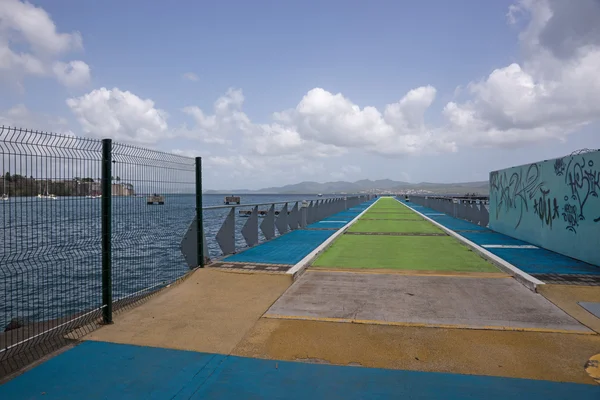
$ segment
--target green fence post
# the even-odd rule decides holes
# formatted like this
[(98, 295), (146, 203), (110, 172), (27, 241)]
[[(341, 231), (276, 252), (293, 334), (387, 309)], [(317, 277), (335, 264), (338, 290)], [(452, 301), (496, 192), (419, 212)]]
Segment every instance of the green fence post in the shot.
[(202, 183), (202, 157), (196, 157), (195, 168), (196, 175), (195, 179), (196, 195), (196, 214), (197, 222), (196, 226), (197, 230), (196, 236), (197, 240), (197, 261), (199, 266), (203, 268), (205, 264), (204, 246), (203, 221), (203, 212)]
[(102, 308), (103, 322), (106, 324), (112, 324), (112, 282), (111, 271), (112, 267), (111, 263), (112, 259), (111, 248), (112, 187), (112, 139), (103, 139), (102, 144), (102, 174), (101, 183), (102, 193), (101, 197), (102, 233), (102, 300), (103, 310)]

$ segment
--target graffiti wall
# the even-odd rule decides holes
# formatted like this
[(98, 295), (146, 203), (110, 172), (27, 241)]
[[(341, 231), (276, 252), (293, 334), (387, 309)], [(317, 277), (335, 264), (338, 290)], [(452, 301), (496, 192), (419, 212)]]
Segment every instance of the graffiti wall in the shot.
[(502, 170), (490, 172), (490, 186), (489, 225), (491, 229), (565, 255), (596, 265), (600, 265), (600, 151), (594, 151)]

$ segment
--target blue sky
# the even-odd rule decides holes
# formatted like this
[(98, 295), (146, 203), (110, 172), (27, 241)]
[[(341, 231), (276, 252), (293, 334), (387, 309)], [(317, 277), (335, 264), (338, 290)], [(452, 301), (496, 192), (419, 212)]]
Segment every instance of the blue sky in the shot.
[[(398, 180), (447, 182), (485, 180), (490, 170), (560, 156), (582, 147), (600, 147), (598, 120), (600, 116), (600, 77), (594, 71), (600, 70), (600, 32), (591, 24), (580, 23), (582, 16), (600, 16), (600, 3), (595, 0), (582, 0), (565, 8), (559, 0), (361, 1), (181, 1), (177, 2), (42, 0), (27, 2), (0, 0), (0, 86), (0, 123), (94, 137), (107, 137), (181, 154), (205, 157), (205, 186), (216, 189), (275, 186), (306, 180), (327, 181), (389, 178)], [(559, 50), (568, 45), (574, 50), (566, 55)], [(67, 65), (74, 60), (80, 62), (71, 69)]]

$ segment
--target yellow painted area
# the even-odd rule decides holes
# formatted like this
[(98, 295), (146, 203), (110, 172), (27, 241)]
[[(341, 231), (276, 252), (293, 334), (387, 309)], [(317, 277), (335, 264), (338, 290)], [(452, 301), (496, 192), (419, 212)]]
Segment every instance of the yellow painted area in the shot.
[(536, 287), (538, 292), (558, 307), (587, 327), (600, 334), (600, 319), (596, 317), (578, 304), (578, 302), (600, 302), (600, 287), (596, 286), (579, 286), (547, 284)]
[(291, 276), (225, 272), (210, 268), (204, 268), (195, 270), (187, 280), (155, 296), (140, 306), (116, 315), (114, 324), (104, 326), (86, 336), (83, 340), (92, 340), (128, 344), (215, 353), (228, 354), (268, 309), (292, 283)]
[(600, 354), (595, 355), (589, 359), (585, 366), (586, 371), (596, 382), (600, 384)]
[(600, 348), (600, 335), (568, 335), (557, 333), (525, 332), (489, 330), (431, 328), (350, 323), (338, 323), (317, 321), (261, 318), (232, 352), (233, 355), (292, 361), (314, 360), (337, 365), (360, 365), (365, 367), (497, 376), (590, 384), (596, 384), (583, 368), (591, 354), (596, 354)]
[(513, 276), (500, 272), (476, 272), (444, 271), (432, 271), (410, 270), (388, 269), (383, 268), (379, 269), (366, 269), (344, 268), (343, 267), (337, 268), (311, 266), (307, 271), (307, 273), (318, 272), (348, 273), (363, 274), (391, 274), (417, 276), (433, 276), (470, 278), (510, 278)]
[(293, 316), (265, 313), (262, 318), (297, 320), (321, 322), (350, 323), (355, 324), (378, 325), (405, 327), (432, 328), (454, 329), (477, 330), (492, 330), (503, 331), (526, 332), (558, 333), (565, 334), (590, 335), (598, 335), (592, 331), (579, 331), (556, 329), (541, 328), (519, 327), (485, 325), (479, 326), (460, 324), (434, 324), (407, 322), (403, 322), (376, 320), (350, 319), (340, 318), (319, 317), (305, 316)]

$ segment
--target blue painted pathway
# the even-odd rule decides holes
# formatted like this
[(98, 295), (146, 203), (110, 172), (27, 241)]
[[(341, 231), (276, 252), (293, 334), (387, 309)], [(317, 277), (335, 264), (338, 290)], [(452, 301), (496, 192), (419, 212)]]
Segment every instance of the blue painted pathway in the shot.
[(331, 236), (339, 229), (343, 227), (377, 200), (373, 199), (357, 206), (330, 216), (318, 222), (309, 225), (307, 229), (295, 230), (259, 245), (249, 248), (241, 252), (224, 258), (223, 262), (261, 263), (266, 264), (285, 264), (294, 265), (300, 261), (309, 254)]
[[(496, 248), (487, 248), (485, 249), (510, 263), (525, 272), (532, 275), (545, 274), (576, 275), (600, 275), (600, 268), (590, 264), (541, 248), (534, 249)], [(480, 246), (493, 245), (531, 245), (530, 243), (519, 240), (467, 221), (461, 220), (427, 207), (417, 205), (406, 201), (402, 199), (401, 201), (411, 208), (425, 215), (449, 229), (454, 231), (467, 239)]]
[(429, 399), (517, 399), (600, 399), (600, 386), (510, 378), (325, 365), (257, 359), (176, 350), (97, 342), (85, 342), (19, 376), (0, 387), (0, 400), (37, 399), (45, 400), (72, 399), (284, 399), (406, 399), (410, 398)]

